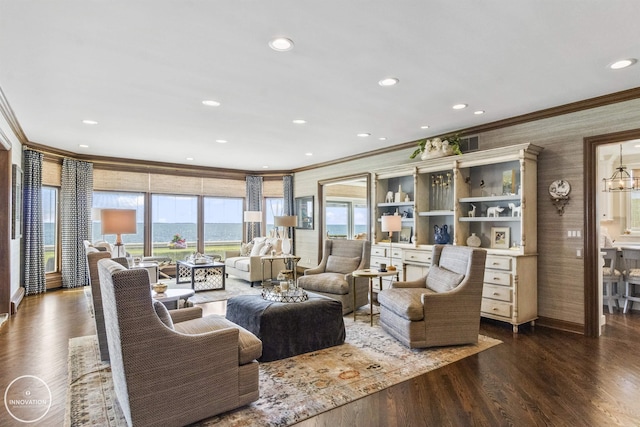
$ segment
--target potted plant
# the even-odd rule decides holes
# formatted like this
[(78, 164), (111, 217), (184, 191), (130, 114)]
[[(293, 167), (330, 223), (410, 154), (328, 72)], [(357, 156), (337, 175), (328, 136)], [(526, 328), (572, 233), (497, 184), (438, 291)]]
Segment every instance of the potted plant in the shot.
[(462, 154), (460, 147), (461, 138), (459, 134), (454, 134), (430, 139), (423, 139), (418, 141), (418, 148), (410, 155), (410, 159), (414, 159), (419, 155), (422, 160), (452, 155), (457, 155)]

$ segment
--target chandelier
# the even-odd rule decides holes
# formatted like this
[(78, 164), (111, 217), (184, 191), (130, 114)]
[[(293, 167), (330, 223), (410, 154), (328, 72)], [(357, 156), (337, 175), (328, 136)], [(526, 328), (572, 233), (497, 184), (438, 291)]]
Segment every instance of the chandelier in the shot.
[(603, 178), (603, 192), (631, 191), (640, 190), (640, 178), (632, 177), (623, 164), (622, 157), (622, 143), (620, 146), (620, 164), (610, 178)]

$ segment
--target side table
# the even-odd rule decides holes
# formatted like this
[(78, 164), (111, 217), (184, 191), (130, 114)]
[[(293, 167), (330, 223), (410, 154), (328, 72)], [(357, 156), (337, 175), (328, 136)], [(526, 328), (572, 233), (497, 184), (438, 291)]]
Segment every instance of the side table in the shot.
[(215, 262), (204, 264), (196, 264), (185, 261), (176, 261), (176, 284), (191, 282), (191, 286), (194, 291), (213, 290), (225, 290), (225, 264), (220, 262)]
[(152, 298), (157, 301), (159, 301), (166, 305), (168, 309), (173, 309), (175, 303), (175, 309), (178, 309), (180, 307), (179, 300), (183, 299), (186, 302), (187, 299), (195, 294), (194, 290), (186, 289), (168, 289), (162, 293), (157, 293), (152, 291)]
[(264, 277), (265, 277), (264, 271), (265, 261), (270, 261), (270, 274), (271, 280), (273, 283), (273, 262), (276, 260), (284, 260), (285, 263), (290, 260), (293, 264), (292, 271), (293, 269), (293, 278), (295, 283), (297, 283), (297, 264), (301, 257), (293, 255), (276, 255), (272, 256), (265, 256), (261, 257), (261, 261), (263, 284), (265, 283)]
[(361, 270), (357, 270), (352, 273), (353, 283), (354, 313), (354, 322), (356, 319), (356, 315), (357, 307), (355, 307), (356, 303), (356, 290), (355, 281), (356, 277), (369, 277), (369, 289), (370, 321), (370, 325), (373, 326), (373, 282), (374, 278), (379, 278), (379, 285), (382, 290), (382, 277), (395, 276), (398, 281), (399, 279), (399, 271), (380, 271), (376, 269), (365, 269)]

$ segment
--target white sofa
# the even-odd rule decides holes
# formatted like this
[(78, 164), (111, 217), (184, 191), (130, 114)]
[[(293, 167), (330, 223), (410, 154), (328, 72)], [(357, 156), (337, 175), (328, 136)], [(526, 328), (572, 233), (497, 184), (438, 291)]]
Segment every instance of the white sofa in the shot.
[(243, 244), (242, 251), (225, 251), (225, 273), (250, 282), (251, 286), (266, 279), (275, 278), (281, 270), (286, 269), (284, 260), (279, 259), (273, 260), (273, 265), (268, 261), (264, 261), (264, 278), (262, 272), (263, 268), (262, 257), (271, 255), (273, 249), (278, 256), (282, 253), (281, 246), (281, 240), (276, 238), (267, 238), (263, 237), (256, 238), (248, 244)]

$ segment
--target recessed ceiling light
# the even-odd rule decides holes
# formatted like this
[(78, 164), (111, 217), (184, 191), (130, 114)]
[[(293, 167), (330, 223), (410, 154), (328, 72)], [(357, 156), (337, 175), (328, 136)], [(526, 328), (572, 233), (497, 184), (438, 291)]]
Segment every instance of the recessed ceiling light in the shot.
[(620, 60), (613, 63), (609, 65), (609, 68), (614, 69), (622, 69), (630, 66), (635, 64), (638, 60), (634, 58), (630, 58), (628, 59)]
[(399, 83), (399, 79), (392, 77), (388, 77), (381, 79), (378, 83), (379, 85), (384, 87), (393, 86)]
[(187, 157), (186, 160), (188, 161), (192, 161), (195, 159), (191, 157)]
[(312, 152), (308, 152), (304, 154), (307, 156), (313, 156), (313, 153)]
[(358, 133), (357, 136), (360, 137), (367, 137), (371, 135), (370, 133)]
[(458, 110), (466, 108), (469, 105), (465, 104), (454, 104), (452, 108), (456, 110)]
[(306, 120), (302, 119), (294, 119), (292, 122), (295, 124), (303, 124), (307, 123)]
[(429, 127), (429, 125), (424, 125), (419, 128), (423, 129), (428, 129)]
[(89, 148), (89, 145), (83, 144), (79, 144), (79, 147), (82, 148)]
[(388, 140), (387, 139), (386, 137), (379, 137), (379, 140), (384, 141)]
[(288, 51), (292, 49), (294, 45), (293, 41), (290, 39), (282, 37), (271, 39), (273, 40), (269, 41), (269, 45), (273, 50), (282, 52), (283, 51)]
[(97, 121), (85, 119), (86, 120), (82, 120), (82, 123), (89, 125), (97, 125), (98, 123)]
[(485, 113), (485, 111), (483, 110), (476, 110), (478, 111), (474, 111), (475, 116), (476, 115), (480, 115)]
[(219, 143), (223, 144), (228, 142), (227, 140), (221, 139), (217, 139), (216, 142)]
[(220, 106), (221, 104), (220, 102), (213, 100), (203, 100), (202, 103), (203, 104), (207, 106), (216, 107)]
[(262, 166), (263, 169), (267, 169), (270, 167), (267, 165)]

